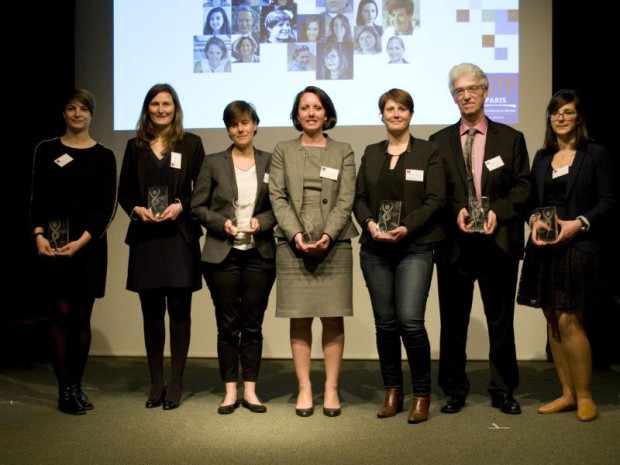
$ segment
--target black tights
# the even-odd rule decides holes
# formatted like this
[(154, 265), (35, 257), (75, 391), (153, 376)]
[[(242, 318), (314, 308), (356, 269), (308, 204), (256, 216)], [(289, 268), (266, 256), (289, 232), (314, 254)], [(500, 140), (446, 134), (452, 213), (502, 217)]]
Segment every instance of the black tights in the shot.
[(145, 344), (151, 380), (151, 389), (149, 398), (154, 399), (159, 398), (166, 384), (163, 371), (163, 357), (166, 334), (165, 323), (166, 301), (170, 320), (171, 381), (167, 389), (166, 398), (173, 401), (180, 399), (182, 391), (182, 380), (190, 342), (191, 322), (190, 312), (191, 308), (192, 290), (166, 288), (139, 292), (143, 315)]
[(55, 313), (51, 320), (51, 331), (52, 363), (57, 380), (61, 389), (81, 382), (87, 361), (91, 342), (91, 334), (90, 319), (95, 298), (91, 296), (77, 296), (57, 298), (54, 303)]

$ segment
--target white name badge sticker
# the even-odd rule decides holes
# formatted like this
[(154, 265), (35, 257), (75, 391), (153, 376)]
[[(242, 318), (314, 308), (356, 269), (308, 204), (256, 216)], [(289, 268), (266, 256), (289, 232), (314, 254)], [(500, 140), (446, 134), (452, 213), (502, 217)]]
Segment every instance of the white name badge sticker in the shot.
[(499, 155), (495, 157), (486, 161), (485, 162), (485, 166), (486, 164), (488, 171), (492, 171), (501, 167), (505, 165), (504, 164), (501, 158)]
[(269, 173), (265, 173), (264, 175), (263, 182), (265, 183), (269, 183)]
[(339, 172), (337, 169), (324, 166), (321, 166), (320, 173), (320, 177), (330, 179), (336, 181), (337, 181)]
[(170, 166), (173, 168), (177, 169), (181, 169), (181, 160), (182, 158), (181, 153), (175, 152), (171, 152), (171, 159)]
[(556, 170), (553, 170), (552, 175), (552, 179), (554, 179), (568, 174), (569, 172), (569, 166), (565, 166)]
[(424, 180), (424, 171), (422, 170), (410, 169), (406, 169), (405, 174), (406, 181), (410, 181), (423, 182)]
[(65, 153), (61, 156), (54, 160), (54, 161), (59, 167), (63, 167), (67, 164), (74, 160), (73, 159), (72, 157)]

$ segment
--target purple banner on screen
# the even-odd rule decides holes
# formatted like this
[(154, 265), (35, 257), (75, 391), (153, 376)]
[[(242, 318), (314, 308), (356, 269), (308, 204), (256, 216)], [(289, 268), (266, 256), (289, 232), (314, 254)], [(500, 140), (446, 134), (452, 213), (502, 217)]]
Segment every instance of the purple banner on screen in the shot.
[(485, 104), (485, 112), (492, 120), (506, 124), (518, 124), (519, 81), (518, 74), (514, 73), (487, 73), (489, 84), (488, 95)]

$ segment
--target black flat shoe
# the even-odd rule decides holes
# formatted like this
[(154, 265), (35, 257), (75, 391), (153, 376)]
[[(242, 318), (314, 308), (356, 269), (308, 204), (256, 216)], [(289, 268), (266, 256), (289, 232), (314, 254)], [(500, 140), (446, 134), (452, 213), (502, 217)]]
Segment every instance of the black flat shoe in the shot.
[(165, 399), (164, 401), (163, 399), (163, 410), (172, 410), (178, 408), (180, 404), (180, 400), (169, 400)]
[(245, 408), (249, 409), (252, 413), (265, 413), (267, 410), (265, 405), (259, 404), (254, 404), (247, 402), (244, 398), (241, 403), (241, 405)]
[(465, 404), (465, 399), (460, 397), (454, 396), (448, 396), (446, 399), (446, 403), (439, 409), (443, 413), (450, 414), (457, 413), (461, 411)]
[(159, 398), (150, 398), (146, 401), (145, 406), (145, 408), (149, 409), (156, 408), (160, 406), (161, 406), (164, 401), (166, 392), (166, 388), (164, 388)]
[(222, 415), (231, 414), (239, 407), (240, 404), (237, 400), (235, 403), (226, 405), (221, 405), (223, 406), (218, 407), (217, 413)]
[(341, 413), (341, 408), (329, 408), (323, 407), (323, 414), (328, 417), (336, 417), (340, 415)]
[(311, 408), (295, 408), (296, 415), (302, 417), (309, 417), (313, 415), (314, 411), (314, 407), (309, 407)]
[(520, 405), (511, 393), (502, 392), (504, 393), (500, 393), (492, 394), (492, 407), (500, 409), (501, 412), (507, 414), (521, 414), (521, 410)]

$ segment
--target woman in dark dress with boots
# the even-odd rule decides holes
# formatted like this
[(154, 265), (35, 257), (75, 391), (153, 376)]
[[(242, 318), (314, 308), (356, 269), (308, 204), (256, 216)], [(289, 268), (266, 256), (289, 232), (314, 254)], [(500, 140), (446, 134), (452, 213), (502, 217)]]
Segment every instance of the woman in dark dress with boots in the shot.
[(116, 204), (116, 165), (114, 153), (91, 138), (89, 127), (95, 111), (94, 97), (88, 90), (74, 89), (66, 99), (63, 113), (66, 129), (63, 136), (40, 142), (34, 153), (31, 207), (31, 223), (46, 293), (51, 310), (51, 349), (53, 367), (59, 386), (58, 409), (67, 414), (83, 414), (94, 407), (83, 391), (82, 379), (89, 353), (91, 338), (90, 319), (95, 299), (104, 296), (107, 267), (107, 244), (106, 231), (114, 216)]

